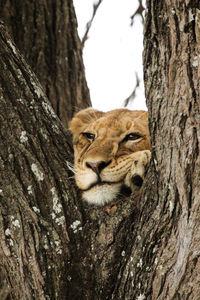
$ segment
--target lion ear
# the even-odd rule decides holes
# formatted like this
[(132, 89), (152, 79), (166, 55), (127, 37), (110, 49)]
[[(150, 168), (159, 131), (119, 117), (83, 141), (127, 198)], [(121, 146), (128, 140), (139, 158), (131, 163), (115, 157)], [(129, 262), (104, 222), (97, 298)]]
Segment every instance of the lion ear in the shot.
[(90, 107), (91, 108), (89, 108), (82, 110), (75, 114), (75, 115), (71, 121), (69, 123), (69, 129), (72, 133), (73, 134), (73, 138), (74, 144), (76, 140), (77, 141), (79, 134), (84, 131), (89, 124), (95, 121), (101, 117), (102, 117), (104, 113), (100, 111), (94, 109)]

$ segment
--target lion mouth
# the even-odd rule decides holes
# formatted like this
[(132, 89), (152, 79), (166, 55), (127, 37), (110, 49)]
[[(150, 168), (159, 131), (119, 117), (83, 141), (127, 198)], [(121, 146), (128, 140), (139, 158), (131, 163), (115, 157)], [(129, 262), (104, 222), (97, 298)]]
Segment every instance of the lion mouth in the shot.
[(82, 189), (82, 191), (87, 191), (95, 187), (99, 187), (103, 186), (102, 187), (107, 185), (107, 186), (111, 185), (110, 186), (118, 184), (122, 182), (122, 180), (121, 180), (117, 182), (114, 182), (100, 181), (99, 181), (92, 184), (86, 189)]

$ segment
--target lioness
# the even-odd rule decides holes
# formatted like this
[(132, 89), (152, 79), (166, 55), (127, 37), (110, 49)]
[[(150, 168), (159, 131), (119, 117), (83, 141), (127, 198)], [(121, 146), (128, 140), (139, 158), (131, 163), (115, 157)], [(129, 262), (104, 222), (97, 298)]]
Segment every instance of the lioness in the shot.
[(92, 204), (103, 205), (114, 200), (121, 191), (123, 186), (127, 186), (133, 190), (138, 186), (142, 186), (145, 170), (150, 160), (150, 143), (148, 125), (148, 112), (144, 111), (133, 111), (126, 109), (118, 109), (106, 112), (97, 111), (92, 108), (88, 108), (77, 113), (71, 121), (69, 125), (71, 131), (73, 135), (74, 155), (74, 168), (76, 184), (82, 191), (82, 195), (83, 199)]

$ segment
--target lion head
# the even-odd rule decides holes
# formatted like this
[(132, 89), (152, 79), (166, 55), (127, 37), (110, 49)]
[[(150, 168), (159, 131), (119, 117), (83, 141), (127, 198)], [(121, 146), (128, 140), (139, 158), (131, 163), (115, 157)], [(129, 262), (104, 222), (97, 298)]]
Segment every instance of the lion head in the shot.
[[(69, 125), (71, 131), (73, 135), (74, 157), (75, 176), (76, 184), (82, 191), (83, 199), (90, 203), (98, 205), (102, 205), (115, 199), (124, 185), (129, 185), (132, 189), (133, 182), (129, 184), (127, 178), (131, 178), (130, 171), (133, 167), (133, 165), (137, 166), (139, 160), (144, 159), (141, 154), (145, 150), (150, 149), (150, 145), (148, 125), (148, 113), (145, 111), (133, 111), (126, 109), (118, 109), (106, 112), (103, 112), (89, 108), (77, 113), (71, 121)], [(141, 173), (141, 178), (144, 176)]]

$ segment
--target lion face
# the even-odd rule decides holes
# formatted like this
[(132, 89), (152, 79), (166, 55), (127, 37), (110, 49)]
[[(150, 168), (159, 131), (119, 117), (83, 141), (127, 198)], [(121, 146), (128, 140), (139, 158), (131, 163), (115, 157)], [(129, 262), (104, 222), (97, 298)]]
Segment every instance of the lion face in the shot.
[(70, 123), (70, 129), (73, 134), (74, 155), (75, 175), (76, 184), (82, 191), (83, 199), (90, 203), (98, 205), (102, 205), (111, 201), (120, 193), (122, 187), (126, 182), (127, 175), (132, 167), (134, 159), (136, 161), (135, 154), (150, 148), (150, 144), (148, 126), (148, 113), (145, 111), (132, 111), (125, 109), (118, 109), (104, 113), (90, 108), (88, 108), (76, 114)]

